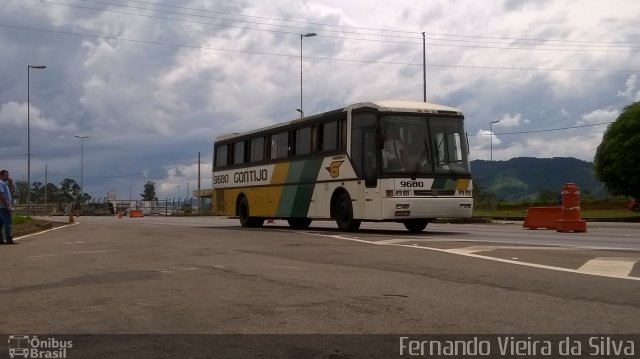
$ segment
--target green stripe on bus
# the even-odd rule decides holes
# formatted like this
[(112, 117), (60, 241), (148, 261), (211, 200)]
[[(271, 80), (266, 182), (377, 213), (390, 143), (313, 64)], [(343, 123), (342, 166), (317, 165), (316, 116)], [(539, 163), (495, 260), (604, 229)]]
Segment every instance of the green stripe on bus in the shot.
[(452, 190), (456, 188), (456, 184), (457, 182), (456, 180), (441, 178), (436, 178), (438, 179), (434, 179), (431, 189), (440, 190)]
[[(277, 212), (277, 216), (296, 217), (305, 217), (307, 216), (314, 188), (323, 159), (319, 158), (310, 160), (294, 162), (290, 164), (289, 171), (286, 178), (286, 183), (292, 185), (285, 185), (280, 201)], [(307, 183), (298, 185), (296, 183)]]

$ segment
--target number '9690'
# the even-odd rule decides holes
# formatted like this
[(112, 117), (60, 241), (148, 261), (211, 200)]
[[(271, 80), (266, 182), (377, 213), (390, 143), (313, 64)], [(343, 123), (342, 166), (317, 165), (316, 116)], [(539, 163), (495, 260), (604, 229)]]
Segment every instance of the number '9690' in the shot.
[(424, 183), (419, 181), (401, 181), (400, 184), (401, 187), (423, 187), (424, 185)]

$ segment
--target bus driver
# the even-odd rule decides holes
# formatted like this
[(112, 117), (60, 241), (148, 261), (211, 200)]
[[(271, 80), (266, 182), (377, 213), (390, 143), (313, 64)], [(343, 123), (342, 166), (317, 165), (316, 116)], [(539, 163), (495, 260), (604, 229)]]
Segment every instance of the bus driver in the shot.
[(394, 167), (400, 167), (402, 163), (404, 156), (404, 147), (398, 137), (396, 132), (392, 128), (387, 128), (384, 132), (384, 146), (382, 152), (383, 168)]

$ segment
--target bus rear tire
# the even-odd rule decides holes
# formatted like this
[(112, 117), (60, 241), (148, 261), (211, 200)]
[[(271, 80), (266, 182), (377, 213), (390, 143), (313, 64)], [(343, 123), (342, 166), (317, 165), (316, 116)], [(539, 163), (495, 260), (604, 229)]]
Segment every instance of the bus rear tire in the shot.
[(405, 227), (409, 232), (416, 233), (423, 231), (427, 226), (429, 224), (429, 220), (425, 219), (410, 219), (412, 220), (407, 220), (403, 222), (403, 223)]
[(291, 228), (296, 229), (305, 229), (309, 227), (313, 219), (309, 218), (290, 218), (287, 220)]
[(347, 231), (351, 232), (356, 231), (359, 229), (361, 222), (360, 220), (355, 220), (353, 217), (353, 209), (351, 200), (350, 196), (346, 193), (341, 193), (338, 197), (335, 203), (335, 218), (338, 228), (343, 231)]
[(242, 227), (251, 228), (257, 228), (262, 227), (264, 223), (264, 219), (255, 217), (249, 217), (249, 205), (248, 201), (246, 197), (242, 197), (238, 204), (238, 211), (237, 209), (239, 219)]

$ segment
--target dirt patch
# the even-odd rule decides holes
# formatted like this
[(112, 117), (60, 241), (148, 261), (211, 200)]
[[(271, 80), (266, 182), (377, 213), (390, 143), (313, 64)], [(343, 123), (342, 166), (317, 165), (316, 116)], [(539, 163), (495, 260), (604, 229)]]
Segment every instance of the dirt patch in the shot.
[(33, 219), (25, 223), (19, 224), (14, 224), (12, 228), (13, 236), (17, 237), (40, 232), (46, 230), (63, 226), (68, 225), (68, 222), (63, 222), (47, 220), (39, 219)]

